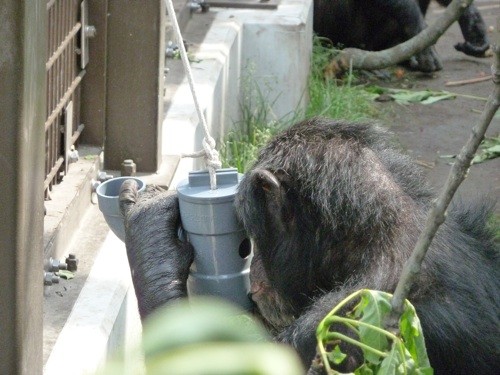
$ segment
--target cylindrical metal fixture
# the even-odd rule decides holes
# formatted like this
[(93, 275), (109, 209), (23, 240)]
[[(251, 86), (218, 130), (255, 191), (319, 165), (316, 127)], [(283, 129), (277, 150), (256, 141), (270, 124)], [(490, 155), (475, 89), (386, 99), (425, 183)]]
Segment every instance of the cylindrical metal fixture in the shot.
[(136, 165), (132, 159), (126, 159), (122, 162), (121, 167), (121, 176), (135, 176), (136, 174)]
[(182, 225), (188, 240), (194, 247), (195, 253), (188, 280), (188, 295), (213, 295), (222, 297), (239, 305), (246, 309), (250, 309), (252, 305), (248, 295), (250, 289), (249, 274), (252, 254), (250, 242), (242, 226), (237, 219), (234, 207), (234, 199), (239, 182), (243, 176), (234, 168), (217, 170), (217, 190), (211, 190), (209, 175), (207, 171), (190, 172), (188, 179), (181, 182), (177, 187)]

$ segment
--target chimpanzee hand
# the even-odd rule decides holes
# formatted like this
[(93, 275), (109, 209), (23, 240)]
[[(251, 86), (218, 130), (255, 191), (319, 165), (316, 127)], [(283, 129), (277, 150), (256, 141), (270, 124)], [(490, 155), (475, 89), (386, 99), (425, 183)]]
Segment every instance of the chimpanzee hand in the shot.
[(411, 69), (420, 71), (425, 72), (432, 72), (437, 71), (442, 69), (442, 65), (438, 56), (433, 47), (430, 47), (425, 49), (416, 55), (410, 58), (409, 63)]
[(467, 41), (464, 42), (455, 44), (454, 47), (456, 50), (464, 53), (470, 56), (479, 57), (486, 57), (487, 55), (486, 53), (490, 47), (489, 44), (475, 45)]
[(158, 307), (173, 299), (187, 296), (186, 282), (193, 257), (193, 248), (189, 243), (180, 241), (178, 237), (178, 230), (180, 223), (178, 200), (177, 196), (160, 188), (148, 186), (145, 192), (138, 196), (136, 180), (130, 179), (122, 184), (119, 197), (120, 207), (125, 219), (125, 242), (134, 286), (138, 301), (141, 320)]

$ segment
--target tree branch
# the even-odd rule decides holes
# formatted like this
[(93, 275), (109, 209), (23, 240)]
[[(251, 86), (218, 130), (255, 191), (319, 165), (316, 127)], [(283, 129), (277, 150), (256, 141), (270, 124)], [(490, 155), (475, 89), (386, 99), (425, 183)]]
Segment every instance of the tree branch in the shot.
[(420, 270), (422, 263), (430, 244), (440, 225), (444, 222), (446, 209), (461, 182), (465, 179), (473, 157), (493, 117), (500, 106), (500, 16), (497, 20), (496, 33), (493, 48), (495, 59), (492, 68), (492, 78), (494, 86), (479, 120), (473, 128), (469, 138), (463, 147), (451, 169), (447, 180), (440, 195), (433, 203), (424, 228), (409, 259), (406, 263), (392, 299), (392, 309), (391, 316), (386, 325), (393, 330), (397, 329), (400, 316), (403, 310), (403, 304)]

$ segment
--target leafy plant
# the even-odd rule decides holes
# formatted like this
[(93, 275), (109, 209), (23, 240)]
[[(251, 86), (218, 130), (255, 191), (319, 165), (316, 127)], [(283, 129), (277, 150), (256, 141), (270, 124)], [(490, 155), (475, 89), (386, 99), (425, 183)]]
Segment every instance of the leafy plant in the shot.
[[(394, 374), (433, 374), (426, 352), (425, 344), (420, 323), (413, 306), (407, 300), (399, 325), (400, 335), (398, 336), (384, 329), (384, 322), (391, 309), (391, 294), (379, 291), (364, 289), (352, 294), (338, 304), (323, 320), (319, 325), (316, 332), (318, 344), (318, 350), (325, 368), (328, 374), (341, 374), (332, 368), (342, 363), (347, 357), (338, 344), (342, 342), (359, 347), (364, 352), (364, 363), (354, 371), (355, 375), (375, 374), (379, 375)], [(349, 336), (338, 331), (339, 326), (345, 326), (353, 335)], [(353, 304), (357, 304), (343, 316), (339, 315), (340, 311)]]
[(313, 42), (313, 50), (310, 75), (308, 87), (309, 101), (304, 117), (308, 118), (319, 116), (349, 120), (360, 120), (369, 118), (377, 115), (376, 109), (371, 102), (371, 97), (362, 87), (351, 84), (355, 78), (351, 71), (343, 81), (333, 80), (325, 80), (324, 75), (324, 68), (338, 52), (325, 42), (324, 38), (315, 36)]
[(404, 89), (386, 88), (378, 86), (370, 86), (365, 89), (373, 99), (377, 99), (381, 95), (386, 95), (400, 104), (408, 104), (412, 103), (431, 104), (443, 100), (456, 98), (456, 94), (445, 91), (434, 91), (430, 90), (414, 91)]
[(481, 143), (480, 147), (480, 151), (477, 152), (472, 161), (473, 164), (478, 164), (490, 159), (494, 159), (495, 158), (500, 157), (500, 136), (495, 137), (486, 137)]
[(236, 167), (240, 173), (245, 173), (251, 162), (256, 159), (259, 149), (270, 140), (283, 126), (282, 122), (270, 118), (272, 113), (271, 108), (277, 98), (273, 100), (269, 100), (255, 83), (251, 80), (247, 78), (244, 84), (246, 87), (246, 92), (240, 104), (241, 116), (241, 121), (234, 123), (234, 129), (225, 138), (220, 150), (221, 159), (224, 167)]
[[(481, 143), (478, 150), (476, 154), (472, 160), (472, 164), (478, 164), (494, 158), (500, 157), (500, 136), (495, 137), (485, 137)], [(448, 154), (439, 156), (442, 158), (456, 158), (457, 154)]]

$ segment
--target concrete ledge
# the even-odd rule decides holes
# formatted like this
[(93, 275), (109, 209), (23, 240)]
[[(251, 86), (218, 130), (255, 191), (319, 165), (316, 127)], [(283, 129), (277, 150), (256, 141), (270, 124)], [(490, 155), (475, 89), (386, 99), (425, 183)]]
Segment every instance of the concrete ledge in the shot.
[(54, 186), (51, 193), (51, 200), (45, 201), (45, 206), (47, 213), (44, 219), (44, 258), (48, 259), (50, 256), (56, 259), (60, 259), (63, 255), (67, 255), (66, 250), (68, 248), (75, 233), (78, 229), (80, 224), (81, 216), (91, 204), (91, 180), (95, 178), (100, 165), (100, 159), (101, 151), (99, 148), (82, 146), (78, 148), (80, 154), (80, 158), (76, 163), (70, 164), (68, 171), (62, 183)]
[[(131, 345), (140, 338), (140, 322), (127, 259), (124, 244), (113, 234), (109, 232), (99, 251), (91, 271), (67, 321), (59, 336), (55, 345), (44, 367), (44, 375), (58, 375), (65, 371), (70, 371), (72, 375), (87, 374), (93, 374), (107, 358), (109, 352), (113, 352), (120, 348), (124, 348), (127, 342)], [(125, 299), (130, 292), (132, 298)]]

